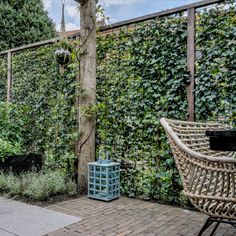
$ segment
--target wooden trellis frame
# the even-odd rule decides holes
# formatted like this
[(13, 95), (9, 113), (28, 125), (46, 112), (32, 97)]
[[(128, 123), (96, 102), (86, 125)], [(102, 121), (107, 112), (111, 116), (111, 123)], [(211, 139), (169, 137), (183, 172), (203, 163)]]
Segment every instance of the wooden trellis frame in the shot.
[[(101, 33), (106, 33), (114, 30), (124, 26), (134, 25), (135, 24), (153, 19), (157, 17), (163, 17), (176, 14), (183, 12), (187, 12), (188, 25), (187, 56), (187, 61), (188, 69), (190, 73), (190, 80), (189, 78), (190, 83), (187, 88), (188, 109), (187, 118), (190, 121), (194, 121), (195, 114), (194, 113), (194, 96), (193, 89), (194, 91), (195, 65), (195, 56), (196, 52), (195, 45), (195, 15), (196, 9), (213, 5), (225, 1), (223, 0), (206, 0), (190, 4), (175, 8), (166, 10), (129, 20), (123, 21), (117, 23), (102, 27), (100, 30)], [(11, 96), (12, 84), (13, 86), (12, 79), (12, 68), (11, 63), (14, 53), (33, 48), (55, 43), (59, 39), (57, 38), (52, 39), (23, 46), (16, 48), (0, 52), (0, 56), (7, 55), (8, 66), (7, 85), (7, 101), (10, 101)], [(79, 37), (79, 34), (75, 34), (74, 37)]]
[(4, 51), (0, 52), (0, 56), (8, 55), (7, 56), (7, 101), (8, 103), (11, 99), (11, 95), (13, 83), (12, 76), (12, 58), (14, 54), (15, 53), (28, 49), (36, 48), (38, 47), (47, 45), (52, 44), (58, 41), (59, 40), (58, 38), (54, 38), (54, 39), (47, 40), (30, 44), (19, 47)]

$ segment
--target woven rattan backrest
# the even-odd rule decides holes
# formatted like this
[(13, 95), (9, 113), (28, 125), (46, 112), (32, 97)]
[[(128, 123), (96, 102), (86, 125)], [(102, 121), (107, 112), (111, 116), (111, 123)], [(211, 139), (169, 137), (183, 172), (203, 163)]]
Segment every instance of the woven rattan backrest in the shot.
[(217, 123), (209, 122), (209, 123), (187, 122), (183, 121), (171, 120), (166, 119), (166, 120), (170, 127), (179, 138), (187, 147), (196, 152), (209, 156), (232, 156), (232, 152), (224, 152), (214, 151), (210, 150), (209, 138), (206, 134), (206, 130), (224, 130), (225, 126), (221, 124)]

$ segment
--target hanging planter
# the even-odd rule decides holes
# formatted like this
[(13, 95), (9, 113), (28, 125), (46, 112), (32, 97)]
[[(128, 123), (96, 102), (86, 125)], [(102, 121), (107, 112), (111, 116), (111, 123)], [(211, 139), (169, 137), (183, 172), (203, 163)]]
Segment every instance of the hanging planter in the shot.
[[(67, 49), (70, 49), (70, 44), (67, 39), (66, 34), (65, 24), (64, 9), (64, 1), (66, 0), (62, 0), (62, 15), (61, 24), (60, 41), (59, 40), (60, 49), (55, 50), (55, 58), (56, 62), (62, 66), (62, 67), (67, 64), (70, 63), (71, 59), (71, 54), (69, 50)], [(64, 69), (61, 70), (64, 71)]]
[(70, 63), (71, 59), (71, 53), (67, 50), (62, 48), (55, 51), (55, 59), (58, 64), (62, 65), (66, 65), (66, 64)]

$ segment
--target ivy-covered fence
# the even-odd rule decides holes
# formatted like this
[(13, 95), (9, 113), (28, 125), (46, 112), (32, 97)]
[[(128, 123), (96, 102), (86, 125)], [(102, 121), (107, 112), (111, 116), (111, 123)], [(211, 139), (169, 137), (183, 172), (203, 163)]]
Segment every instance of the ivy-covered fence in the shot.
[(186, 18), (180, 16), (174, 17), (159, 18), (139, 25), (135, 30), (124, 28), (117, 34), (107, 35), (99, 39), (98, 46), (98, 101), (101, 108), (99, 113), (97, 131), (99, 144), (98, 149), (109, 149), (112, 159), (118, 159), (123, 161), (122, 190), (130, 196), (142, 196), (146, 198), (152, 198), (171, 202), (177, 200), (180, 192), (179, 178), (163, 133), (159, 121), (161, 117), (167, 117), (179, 119), (185, 119), (187, 110), (186, 87), (187, 74), (186, 53), (187, 27)]
[(57, 168), (67, 167), (69, 172), (73, 170), (73, 161), (75, 157), (74, 153), (76, 136), (77, 136), (76, 130), (75, 113), (75, 86), (76, 86), (74, 65), (72, 64), (67, 67), (64, 74), (59, 74), (59, 65), (55, 62), (54, 53), (57, 47), (54, 45), (39, 48), (35, 50), (24, 51), (23, 53), (16, 54), (13, 59), (13, 81), (12, 102), (16, 104), (23, 109), (21, 121), (24, 122), (25, 134), (24, 145), (30, 150), (37, 153), (43, 153), (46, 157), (45, 161)]
[[(132, 196), (137, 196), (147, 199), (154, 199), (172, 203), (178, 203), (185, 200), (181, 198), (181, 183), (165, 136), (159, 122), (161, 116), (185, 120), (188, 107), (186, 89), (189, 76), (187, 69), (187, 20), (184, 14), (178, 14), (173, 16), (161, 17), (142, 23), (137, 24), (133, 27), (123, 27), (113, 33), (104, 34), (98, 36), (97, 99), (98, 103), (97, 124), (97, 153), (101, 150), (110, 150), (110, 157), (114, 160), (120, 160), (122, 164), (122, 176), (121, 180), (122, 192)], [(13, 56), (13, 94), (10, 115), (0, 117), (1, 124), (7, 124), (0, 126), (0, 134), (12, 140), (17, 139), (26, 152), (43, 152), (47, 166), (60, 168), (71, 173), (74, 159), (74, 142), (77, 137), (74, 106), (75, 100), (75, 75), (76, 63), (72, 63), (66, 68), (64, 74), (60, 75), (58, 66), (54, 61), (54, 55), (55, 45), (19, 52)], [(195, 97), (196, 116), (197, 120), (206, 120), (215, 119), (227, 109), (233, 111), (236, 99), (235, 82), (235, 59), (236, 9), (234, 1), (229, 4), (220, 4), (210, 9), (198, 10), (196, 27), (197, 53)], [(3, 80), (6, 75), (6, 58), (0, 60), (1, 68), (0, 75), (1, 89), (5, 86)], [(5, 93), (1, 92), (2, 101), (5, 101)], [(1, 104), (7, 110), (10, 104)], [(5, 121), (6, 117), (10, 118), (10, 124)], [(11, 133), (17, 134), (12, 138)]]
[(197, 28), (196, 35), (197, 56), (196, 61), (196, 82), (195, 95), (196, 99), (195, 106), (196, 116), (197, 120), (217, 119), (217, 117), (221, 115), (226, 116), (232, 120), (236, 120), (236, 2), (229, 0), (230, 4), (220, 4), (210, 10), (206, 10), (202, 11), (196, 25)]
[[(122, 28), (119, 34), (110, 34), (100, 38), (98, 46), (99, 63), (98, 70), (98, 101), (102, 104), (98, 119), (98, 128), (99, 148), (110, 150), (112, 158), (122, 160), (124, 164), (122, 179), (122, 191), (131, 196), (138, 196), (171, 202), (177, 202), (181, 201), (179, 178), (162, 129), (159, 123), (160, 117), (165, 117), (185, 120), (188, 109), (186, 90), (189, 74), (187, 70), (187, 18), (183, 15), (176, 15), (172, 17), (160, 18), (136, 25), (136, 29)], [(236, 52), (235, 48), (236, 38), (236, 11), (235, 2), (230, 1), (225, 4), (219, 4), (210, 9), (198, 10), (196, 18), (196, 43), (197, 51), (195, 95), (195, 106), (196, 118), (203, 121), (216, 119), (228, 110), (232, 119), (236, 111), (236, 87), (235, 66)]]
[[(75, 116), (75, 89), (76, 85), (75, 76), (75, 68), (73, 63), (65, 68), (65, 74), (60, 74), (59, 65), (55, 62), (54, 53), (57, 47), (56, 45), (47, 45), (31, 50), (25, 50), (14, 54), (12, 58), (13, 86), (11, 94), (11, 103), (4, 103), (6, 95), (1, 99), (0, 108), (3, 112), (0, 116), (0, 138), (6, 139), (12, 143), (17, 142), (22, 148), (22, 153), (40, 153), (44, 155), (46, 165), (55, 169), (60, 169), (70, 174), (75, 170), (73, 165), (75, 158), (74, 149), (77, 136)], [(1, 70), (1, 82), (6, 75), (6, 70)], [(4, 58), (1, 63), (6, 64)]]

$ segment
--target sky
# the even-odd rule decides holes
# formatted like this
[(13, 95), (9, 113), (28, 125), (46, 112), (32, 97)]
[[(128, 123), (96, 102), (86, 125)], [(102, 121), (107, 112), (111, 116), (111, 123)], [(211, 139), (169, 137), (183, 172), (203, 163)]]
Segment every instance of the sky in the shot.
[[(113, 23), (134, 18), (137, 17), (149, 14), (163, 10), (180, 6), (188, 4), (199, 1), (200, 0), (99, 0), (99, 4), (105, 9), (105, 16), (110, 18), (109, 23)], [(65, 13), (66, 29), (67, 31), (79, 29), (79, 15), (78, 4), (73, 0), (62, 0), (65, 1)], [(55, 23), (57, 31), (61, 30), (60, 29), (61, 15), (61, 0), (43, 0), (44, 6), (47, 11), (48, 11), (50, 19), (51, 17)]]

